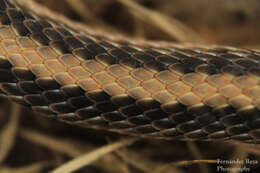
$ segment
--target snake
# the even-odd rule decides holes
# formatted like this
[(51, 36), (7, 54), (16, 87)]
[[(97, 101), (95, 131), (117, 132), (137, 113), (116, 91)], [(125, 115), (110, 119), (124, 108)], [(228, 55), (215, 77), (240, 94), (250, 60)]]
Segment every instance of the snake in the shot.
[(105, 34), (74, 25), (47, 15), (41, 15), (12, 0), (0, 0), (0, 90), (1, 96), (26, 107), (47, 117), (81, 127), (106, 130), (138, 137), (172, 140), (190, 140), (213, 141), (217, 140), (230, 141), (238, 141), (246, 143), (256, 144), (260, 143), (260, 50), (213, 45), (185, 44), (155, 41), (136, 40), (128, 38), (117, 37), (111, 34)]

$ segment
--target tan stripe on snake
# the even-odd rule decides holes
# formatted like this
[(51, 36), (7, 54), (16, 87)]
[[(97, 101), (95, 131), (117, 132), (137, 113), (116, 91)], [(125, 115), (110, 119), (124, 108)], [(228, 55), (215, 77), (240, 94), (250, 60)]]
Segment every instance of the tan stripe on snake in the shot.
[(58, 17), (59, 21), (38, 15), (29, 10), (14, 4), (7, 0), (0, 0), (0, 72), (0, 79), (2, 95), (7, 98), (29, 107), (33, 110), (65, 122), (85, 127), (103, 129), (145, 137), (169, 139), (216, 140), (237, 140), (250, 143), (258, 143), (260, 138), (260, 87), (259, 83), (260, 69), (260, 51), (230, 47), (185, 45), (180, 45), (171, 43), (138, 41), (126, 41), (129, 39), (109, 36), (103, 36), (81, 26), (73, 26), (74, 23), (62, 17)]

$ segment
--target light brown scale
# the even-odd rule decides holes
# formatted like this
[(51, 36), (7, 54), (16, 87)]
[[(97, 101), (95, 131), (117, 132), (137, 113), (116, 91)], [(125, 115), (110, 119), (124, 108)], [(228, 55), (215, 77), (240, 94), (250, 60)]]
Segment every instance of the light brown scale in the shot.
[(151, 79), (149, 80), (148, 80), (141, 82), (141, 86), (148, 91), (152, 93), (157, 92), (161, 90), (165, 89), (165, 86), (156, 79)]
[(203, 82), (205, 83), (202, 83), (193, 87), (192, 89), (192, 93), (193, 91), (194, 93), (202, 98), (213, 95), (216, 93), (217, 93), (217, 89), (211, 85), (207, 84), (209, 83)]
[(127, 76), (129, 74), (129, 70), (128, 70), (124, 68), (120, 65), (118, 64), (114, 64), (116, 65), (112, 65), (107, 68), (107, 71), (111, 74), (117, 78), (120, 77)]
[(78, 66), (80, 65), (80, 61), (75, 57), (71, 54), (63, 54), (65, 55), (61, 55), (59, 58), (60, 61), (66, 66), (71, 68), (72, 67)]
[(237, 86), (240, 88), (244, 89), (246, 88), (248, 89), (253, 87), (257, 85), (258, 83), (259, 82), (255, 79), (249, 76), (242, 76), (234, 78), (232, 82)]
[(195, 93), (190, 92), (188, 93), (187, 93), (178, 97), (177, 100), (181, 103), (187, 106), (190, 106), (198, 104), (201, 102), (201, 98), (194, 94)]
[(248, 97), (244, 95), (240, 95), (236, 97), (234, 97), (228, 100), (228, 103), (234, 107), (237, 108), (242, 108), (248, 106), (252, 103), (252, 99), (251, 99)]
[(138, 69), (133, 69), (135, 70), (131, 71), (131, 75), (136, 79), (140, 81), (145, 81), (153, 78), (154, 73), (151, 73), (153, 72), (147, 70), (143, 68), (136, 68)]
[(228, 85), (223, 87), (222, 86), (219, 90), (219, 93), (224, 96), (228, 98), (231, 98), (237, 96), (241, 94), (241, 89), (231, 84)]
[(1, 46), (0, 48), (0, 55), (6, 59), (6, 55), (7, 53)]
[(1, 40), (4, 39), (13, 39), (13, 41), (16, 37), (15, 33), (14, 33), (10, 27), (11, 26), (1, 26), (0, 29), (0, 36)]
[(62, 86), (73, 84), (74, 84), (76, 80), (72, 77), (70, 77), (72, 76), (68, 74), (70, 73), (64, 72), (60, 72), (62, 73), (57, 73), (53, 75), (54, 79)]
[(58, 56), (58, 54), (55, 54), (57, 53), (50, 48), (51, 47), (45, 46), (39, 46), (36, 50), (39, 54), (39, 55), (45, 59), (56, 59)]
[(36, 43), (29, 38), (27, 37), (18, 37), (16, 40), (19, 46), (23, 49), (33, 49), (37, 48), (37, 44), (34, 44)]
[(259, 99), (255, 99), (253, 102), (253, 105), (258, 109), (260, 109), (260, 98), (257, 98)]
[(151, 94), (145, 90), (145, 89), (141, 87), (136, 87), (138, 88), (135, 88), (128, 90), (128, 94), (132, 97), (137, 100), (139, 99), (146, 98), (151, 96)]
[(256, 99), (260, 98), (260, 86), (254, 86), (254, 87), (247, 89), (243, 89), (243, 94), (244, 94), (251, 98), (255, 100)]
[(215, 94), (215, 95), (207, 97), (206, 96), (203, 100), (203, 103), (209, 106), (215, 108), (213, 107), (217, 107), (227, 104), (227, 99), (223, 96), (219, 94)]
[(125, 94), (125, 89), (120, 86), (116, 83), (109, 83), (111, 84), (104, 85), (103, 88), (105, 92), (111, 96), (115, 96)]
[(173, 94), (177, 96), (180, 96), (185, 94), (191, 91), (192, 87), (180, 81), (178, 82), (177, 82), (167, 86), (167, 90)]
[(109, 75), (106, 71), (102, 71), (100, 72), (94, 73), (92, 76), (92, 78), (98, 82), (99, 84), (103, 85), (114, 82), (115, 80), (115, 78), (111, 75)]
[(87, 61), (82, 63), (82, 65), (85, 69), (91, 73), (99, 72), (105, 70), (105, 66), (101, 64), (94, 60), (87, 60)]
[(176, 100), (176, 96), (175, 96), (169, 92), (167, 91), (169, 90), (163, 90), (158, 92), (157, 92), (153, 94), (152, 93), (152, 97), (160, 103), (163, 104), (169, 102), (174, 101)]
[(19, 54), (10, 54), (12, 55), (8, 55), (7, 58), (13, 66), (20, 67), (26, 67), (28, 66), (28, 62)]
[(88, 91), (94, 90), (100, 88), (100, 87), (97, 82), (91, 79), (92, 78), (88, 78), (86, 79), (77, 81), (77, 83), (83, 90)]
[(179, 81), (179, 76), (173, 73), (168, 70), (166, 70), (164, 71), (158, 72), (155, 76), (155, 78), (164, 83), (167, 84), (173, 83)]
[(136, 88), (136, 87), (140, 86), (140, 82), (132, 77), (133, 76), (123, 76), (125, 77), (120, 77), (117, 81), (120, 85), (126, 89)]
[(46, 60), (44, 63), (44, 64), (48, 69), (49, 70), (54, 74), (60, 72), (62, 72), (66, 71), (67, 68), (61, 63), (56, 59), (52, 59), (50, 60)]
[(36, 51), (32, 50), (23, 50), (22, 52), (21, 50), (21, 55), (31, 64), (42, 64), (44, 60), (38, 55)]
[(86, 79), (84, 78), (89, 78), (91, 74), (92, 73), (90, 73), (84, 69), (84, 68), (80, 66), (76, 66), (76, 67), (69, 68), (68, 71), (69, 74), (78, 81), (79, 80)]
[(20, 53), (20, 49), (15, 40), (7, 39), (5, 39), (1, 41), (1, 46), (9, 53), (7, 54), (11, 54)]
[(202, 83), (205, 79), (205, 76), (201, 75), (197, 73), (190, 73), (183, 75), (181, 78), (182, 81), (187, 84), (191, 86), (195, 86)]
[(41, 64), (32, 64), (34, 65), (30, 65), (29, 68), (35, 76), (40, 77), (47, 77), (51, 76), (52, 73), (47, 69), (45, 65)]
[(232, 80), (231, 78), (224, 74), (217, 74), (209, 76), (206, 80), (207, 80), (209, 84), (213, 85), (213, 86), (218, 88), (221, 87), (228, 85)]

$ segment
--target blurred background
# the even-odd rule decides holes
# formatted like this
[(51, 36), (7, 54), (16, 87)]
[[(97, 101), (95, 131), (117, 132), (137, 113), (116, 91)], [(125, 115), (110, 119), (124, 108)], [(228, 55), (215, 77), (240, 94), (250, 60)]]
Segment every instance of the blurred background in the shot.
[[(216, 169), (223, 164), (216, 163), (218, 159), (225, 160), (243, 160), (247, 159), (260, 162), (260, 147), (234, 143), (212, 142), (193, 142), (140, 139), (119, 149), (114, 147), (109, 154), (97, 152), (101, 147), (111, 147), (114, 141), (121, 141), (132, 137), (120, 135), (99, 130), (84, 129), (57, 122), (43, 117), (17, 105), (10, 103), (4, 99), (0, 99), (0, 173), (46, 173), (83, 154), (94, 152), (95, 160), (79, 170), (75, 173), (185, 173), (239, 172), (238, 169), (222, 171)], [(256, 49), (260, 48), (260, 1), (256, 0), (198, 0), (194, 1), (188, 0), (55, 0), (34, 0), (38, 3), (79, 22), (82, 22), (93, 28), (101, 29), (111, 33), (119, 33), (134, 38), (142, 38), (153, 40), (164, 40), (182, 43), (187, 42), (228, 45)], [(226, 164), (222, 166), (229, 168), (249, 168), (248, 172), (257, 173), (260, 169), (259, 164)]]
[(202, 41), (213, 43), (241, 46), (258, 46), (260, 35), (259, 31), (260, 25), (258, 21), (260, 16), (260, 2), (257, 0), (200, 0), (193, 1), (187, 0), (131, 0), (120, 0), (64, 0), (57, 1), (47, 0), (36, 0), (54, 10), (64, 14), (75, 20), (82, 21), (92, 26), (102, 26), (111, 31), (118, 31), (133, 36), (151, 39), (177, 41), (182, 41), (177, 39), (181, 36), (173, 35), (174, 31), (184, 27), (192, 33), (183, 32), (185, 38), (191, 35), (195, 37), (185, 40), (184, 41)]

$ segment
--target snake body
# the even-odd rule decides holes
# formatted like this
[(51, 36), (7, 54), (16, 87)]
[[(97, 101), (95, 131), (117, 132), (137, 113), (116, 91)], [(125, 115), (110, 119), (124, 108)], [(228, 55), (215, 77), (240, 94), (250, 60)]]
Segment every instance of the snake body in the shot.
[(0, 0), (0, 81), (1, 95), (30, 108), (35, 111), (68, 123), (86, 127), (104, 129), (143, 137), (169, 139), (214, 140), (237, 140), (249, 143), (258, 143), (260, 139), (260, 87), (259, 83), (260, 75), (260, 51), (230, 47), (186, 45), (155, 43), (147, 44), (136, 41), (117, 40), (74, 29), (63, 23), (40, 16), (9, 0)]

